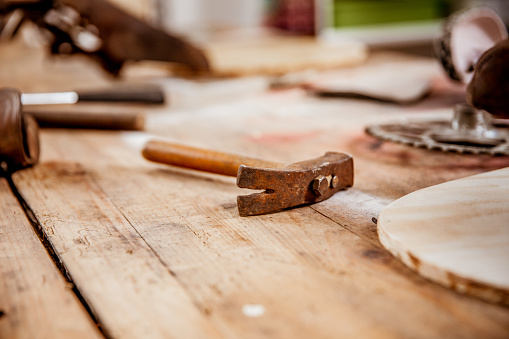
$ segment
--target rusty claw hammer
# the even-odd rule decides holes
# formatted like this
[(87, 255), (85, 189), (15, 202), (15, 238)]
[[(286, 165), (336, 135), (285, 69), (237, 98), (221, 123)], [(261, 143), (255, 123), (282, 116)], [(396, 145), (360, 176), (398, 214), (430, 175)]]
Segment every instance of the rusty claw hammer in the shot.
[(315, 203), (329, 198), (338, 191), (353, 185), (353, 160), (350, 155), (336, 152), (329, 152), (318, 158), (288, 165), (240, 156), (175, 144), (165, 141), (154, 140), (147, 143), (144, 148), (143, 155), (146, 159), (157, 162), (219, 174), (237, 177), (237, 187), (264, 190), (264, 192), (238, 196), (237, 203), (240, 216), (249, 216), (270, 213), (296, 206)]

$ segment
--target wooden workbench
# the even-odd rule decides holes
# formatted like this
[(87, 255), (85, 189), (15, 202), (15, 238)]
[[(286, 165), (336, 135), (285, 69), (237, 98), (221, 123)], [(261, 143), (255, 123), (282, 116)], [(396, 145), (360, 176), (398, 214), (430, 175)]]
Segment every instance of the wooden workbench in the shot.
[[(421, 278), (382, 248), (376, 235), (376, 218), (387, 204), (411, 191), (456, 178), (509, 166), (509, 158), (439, 153), (381, 142), (363, 134), (365, 124), (401, 117), (449, 116), (451, 104), (461, 99), (457, 91), (447, 85), (434, 61), (391, 55), (374, 56), (368, 63), (395, 62), (403, 69), (432, 77), (436, 88), (426, 100), (406, 106), (348, 99), (326, 99), (310, 96), (300, 89), (263, 91), (256, 79), (242, 79), (245, 83), (160, 81), (181, 97), (173, 98), (165, 107), (125, 106), (125, 110), (141, 110), (147, 113), (146, 131), (134, 132), (46, 129), (41, 132), (41, 161), (36, 167), (16, 172), (10, 181), (0, 177), (0, 338), (456, 338), (507, 338), (509, 334), (509, 308), (462, 295)], [(240, 218), (236, 209), (236, 195), (247, 193), (235, 186), (235, 179), (151, 163), (141, 158), (140, 147), (152, 135), (187, 144), (290, 163), (319, 156), (327, 150), (352, 153), (355, 163), (355, 186), (322, 203), (268, 215)], [(55, 61), (44, 56), (40, 50), (28, 50), (17, 42), (0, 47), (0, 86), (16, 87), (24, 91), (67, 90), (115, 83), (90, 62), (79, 58)], [(98, 111), (108, 106), (96, 105)]]

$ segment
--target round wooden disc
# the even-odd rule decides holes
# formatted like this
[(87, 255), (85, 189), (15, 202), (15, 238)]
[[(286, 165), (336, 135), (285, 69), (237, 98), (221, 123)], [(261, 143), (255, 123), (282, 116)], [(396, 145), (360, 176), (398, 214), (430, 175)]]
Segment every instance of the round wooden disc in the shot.
[(509, 168), (499, 170), (452, 181), (420, 190), (412, 193), (394, 202), (383, 210), (378, 220), (378, 234), (382, 245), (394, 255), (402, 260), (405, 264), (425, 277), (460, 292), (472, 295), (495, 303), (509, 304)]

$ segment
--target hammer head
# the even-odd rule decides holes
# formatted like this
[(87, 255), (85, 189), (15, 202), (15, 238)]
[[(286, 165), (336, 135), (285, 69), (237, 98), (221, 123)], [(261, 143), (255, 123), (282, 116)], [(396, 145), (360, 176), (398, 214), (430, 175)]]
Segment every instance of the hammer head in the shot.
[(266, 190), (261, 193), (255, 193), (250, 195), (238, 196), (237, 203), (240, 216), (249, 216), (270, 213), (296, 206), (315, 203), (329, 198), (338, 191), (353, 185), (353, 158), (348, 154), (329, 152), (318, 158), (292, 164), (282, 168), (268, 169), (240, 165), (237, 176), (237, 184), (239, 188), (260, 189)]

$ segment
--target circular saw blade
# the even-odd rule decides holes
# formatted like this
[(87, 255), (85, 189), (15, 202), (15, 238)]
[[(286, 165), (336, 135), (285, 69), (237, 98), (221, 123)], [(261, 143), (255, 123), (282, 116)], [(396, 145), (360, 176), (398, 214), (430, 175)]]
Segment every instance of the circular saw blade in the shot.
[(499, 42), (507, 38), (508, 34), (507, 29), (503, 21), (496, 11), (486, 6), (476, 6), (453, 14), (446, 19), (443, 24), (441, 34), (437, 38), (434, 45), (436, 54), (444, 69), (451, 79), (467, 84), (471, 79), (473, 75), (475, 65), (482, 54)]
[(417, 121), (404, 120), (390, 123), (371, 125), (364, 130), (369, 134), (379, 139), (431, 150), (437, 150), (449, 152), (476, 154), (505, 155), (509, 155), (509, 129), (505, 128), (493, 128), (497, 133), (496, 137), (473, 138), (464, 136), (454, 132), (451, 128), (451, 121), (443, 120), (427, 120)]

